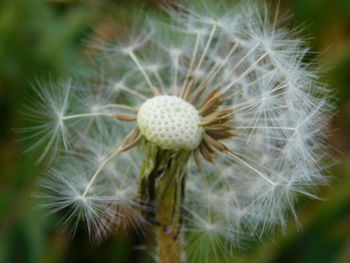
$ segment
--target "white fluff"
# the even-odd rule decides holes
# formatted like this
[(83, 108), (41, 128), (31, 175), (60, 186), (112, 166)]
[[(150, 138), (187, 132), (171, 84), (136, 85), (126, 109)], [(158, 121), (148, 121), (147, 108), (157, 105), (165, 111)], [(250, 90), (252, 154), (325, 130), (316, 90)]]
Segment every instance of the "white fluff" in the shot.
[[(128, 112), (120, 104), (136, 108), (153, 95), (148, 85), (155, 85), (163, 95), (172, 95), (174, 91), (180, 90), (186, 77), (196, 76), (198, 88), (208, 84), (210, 89), (219, 86), (229, 100), (225, 105), (233, 107), (234, 121), (230, 124), (236, 128), (234, 137), (223, 142), (232, 150), (232, 154), (218, 154), (215, 159), (216, 165), (206, 164), (204, 169), (199, 170), (192, 161), (188, 168), (184, 209), (184, 229), (188, 239), (190, 258), (206, 253), (219, 256), (219, 249), (230, 250), (242, 240), (261, 234), (276, 226), (285, 226), (289, 214), (297, 215), (294, 209), (296, 194), (314, 197), (309, 191), (315, 186), (326, 181), (321, 173), (324, 154), (324, 131), (330, 106), (325, 97), (327, 89), (317, 81), (318, 71), (302, 60), (307, 51), (301, 38), (294, 32), (278, 26), (278, 22), (265, 6), (256, 5), (251, 0), (236, 6), (210, 0), (166, 10), (170, 16), (170, 22), (160, 21), (153, 17), (148, 17), (145, 24), (139, 25), (141, 32), (151, 32), (136, 38), (129, 38), (121, 45), (116, 44), (98, 45), (104, 52), (100, 62), (104, 70), (98, 85), (94, 86), (89, 80), (79, 85), (73, 82), (59, 83), (57, 88), (42, 87), (38, 93), (41, 104), (34, 110), (34, 117), (47, 119), (38, 126), (37, 145), (46, 142), (45, 153), (64, 147), (66, 157), (57, 159), (58, 166), (50, 170), (51, 179), (44, 184), (51, 194), (46, 205), (55, 211), (69, 208), (67, 218), (77, 218), (87, 222), (91, 232), (99, 238), (111, 228), (110, 223), (116, 218), (121, 221), (126, 217), (130, 219), (131, 210), (141, 208), (134, 202), (137, 188), (139, 170), (143, 157), (138, 148), (110, 159), (90, 186), (86, 189), (96, 170), (118, 147), (132, 126), (110, 118), (111, 114)], [(120, 210), (110, 209), (119, 206)]]

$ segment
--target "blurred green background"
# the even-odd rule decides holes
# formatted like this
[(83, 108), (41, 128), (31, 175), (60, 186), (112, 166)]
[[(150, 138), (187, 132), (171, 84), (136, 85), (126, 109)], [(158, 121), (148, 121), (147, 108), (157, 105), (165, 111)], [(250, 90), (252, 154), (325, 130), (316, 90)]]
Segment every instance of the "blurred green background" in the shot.
[[(132, 19), (132, 8), (141, 6), (145, 11), (158, 9), (161, 1), (153, 0), (121, 0), (117, 1), (99, 0), (1, 0), (0, 5), (0, 191), (0, 262), (27, 263), (50, 262), (144, 262), (142, 250), (138, 249), (142, 241), (133, 231), (117, 233), (99, 246), (90, 242), (83, 228), (79, 229), (74, 239), (58, 222), (56, 215), (46, 216), (45, 211), (35, 208), (37, 201), (31, 196), (36, 189), (44, 165), (34, 165), (40, 151), (34, 151), (27, 154), (22, 153), (28, 146), (14, 130), (29, 125), (21, 112), (25, 95), (32, 92), (32, 84), (37, 79), (60, 76), (70, 74), (86, 59), (86, 49), (83, 45), (83, 40), (95, 37), (96, 32), (108, 37), (109, 29), (104, 23), (107, 10), (113, 10), (115, 19)], [(319, 194), (325, 201), (304, 200), (299, 206), (299, 212), (302, 230), (292, 220), (287, 229), (262, 243), (252, 244), (243, 250), (237, 251), (234, 257), (226, 262), (265, 262), (346, 263), (350, 262), (350, 0), (282, 0), (279, 5), (282, 11), (289, 10), (292, 15), (290, 21), (292, 25), (305, 25), (305, 34), (310, 37), (310, 44), (313, 50), (320, 53), (320, 62), (328, 68), (323, 80), (333, 89), (336, 99), (336, 106), (329, 133), (329, 143), (343, 154), (338, 154), (340, 162), (328, 172), (334, 175), (331, 187), (321, 188)]]

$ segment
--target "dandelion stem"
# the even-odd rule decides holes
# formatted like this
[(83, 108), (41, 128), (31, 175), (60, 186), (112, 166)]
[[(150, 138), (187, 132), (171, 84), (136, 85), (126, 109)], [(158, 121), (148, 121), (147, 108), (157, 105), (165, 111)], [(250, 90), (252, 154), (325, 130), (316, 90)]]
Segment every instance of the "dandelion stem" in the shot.
[(176, 152), (167, 150), (163, 150), (150, 143), (146, 143), (146, 147), (144, 163), (141, 172), (141, 178), (139, 186), (139, 201), (148, 208), (143, 212), (145, 217), (151, 222), (155, 223), (156, 227), (157, 250), (158, 258), (158, 262), (163, 263), (181, 263), (183, 258), (182, 237), (181, 233), (182, 207), (184, 196), (185, 172), (187, 163), (190, 157), (190, 152)]

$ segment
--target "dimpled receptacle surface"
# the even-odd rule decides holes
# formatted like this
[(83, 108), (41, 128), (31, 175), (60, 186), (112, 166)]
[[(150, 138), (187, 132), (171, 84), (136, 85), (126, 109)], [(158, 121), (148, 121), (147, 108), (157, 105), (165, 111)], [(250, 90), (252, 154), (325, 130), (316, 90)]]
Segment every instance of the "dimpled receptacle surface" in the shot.
[(163, 96), (156, 96), (145, 101), (140, 108), (137, 118), (138, 127), (145, 138), (163, 149), (174, 150), (194, 150), (199, 144), (202, 137), (202, 127), (200, 126), (201, 118), (196, 108), (191, 104), (176, 96), (171, 96), (165, 95)]

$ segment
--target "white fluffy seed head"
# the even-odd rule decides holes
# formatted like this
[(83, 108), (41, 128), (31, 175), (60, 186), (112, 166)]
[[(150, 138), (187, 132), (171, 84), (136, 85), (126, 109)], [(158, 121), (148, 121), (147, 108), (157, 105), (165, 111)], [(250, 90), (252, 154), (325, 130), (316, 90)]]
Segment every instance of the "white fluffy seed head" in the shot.
[[(239, 242), (258, 236), (277, 226), (285, 227), (289, 213), (296, 217), (294, 206), (298, 193), (312, 198), (312, 186), (328, 182), (322, 174), (322, 169), (329, 165), (324, 130), (332, 108), (327, 101), (327, 88), (318, 82), (318, 70), (304, 60), (307, 50), (298, 30), (291, 31), (279, 26), (275, 13), (271, 15), (269, 6), (261, 6), (251, 1), (230, 4), (226, 1), (196, 0), (167, 10), (172, 19), (166, 20), (151, 16), (146, 24), (137, 23), (141, 31), (153, 33), (136, 37), (133, 31), (127, 44), (106, 44), (102, 49), (101, 59), (94, 63), (101, 71), (101, 76), (92, 75), (81, 82), (70, 81), (45, 85), (39, 91), (34, 107), (26, 111), (37, 125), (23, 130), (30, 133), (28, 137), (36, 139), (33, 147), (45, 144), (44, 156), (49, 152), (57, 153), (52, 160), (56, 162), (50, 182), (44, 185), (51, 197), (47, 202), (53, 211), (63, 210), (68, 212), (67, 217), (87, 222), (94, 235), (101, 236), (108, 230), (115, 230), (115, 223), (135, 215), (134, 222), (139, 225), (139, 209), (146, 209), (142, 204), (135, 203), (140, 166), (144, 159), (143, 152), (137, 149), (110, 158), (106, 164), (107, 157), (113, 155), (133, 127), (134, 123), (121, 122), (115, 118), (115, 114), (124, 114), (139, 108), (138, 127), (146, 139), (165, 149), (193, 149), (199, 144), (201, 136), (200, 117), (193, 106), (175, 96), (158, 96), (151, 98), (155, 86), (161, 94), (180, 94), (182, 88), (192, 83), (188, 95), (199, 95), (192, 105), (199, 108), (215, 86), (224, 94), (225, 102), (222, 106), (234, 109), (230, 125), (234, 130), (235, 136), (222, 141), (231, 152), (214, 155), (215, 166), (203, 161), (200, 169), (191, 160), (187, 168), (182, 231), (186, 232), (188, 262), (221, 262), (218, 258)], [(176, 111), (176, 107), (184, 109), (181, 113)]]
[(138, 127), (145, 138), (163, 149), (174, 150), (194, 150), (199, 144), (202, 137), (202, 128), (200, 125), (201, 118), (196, 108), (192, 105), (180, 98), (175, 96), (163, 95), (165, 96), (157, 96), (147, 100), (143, 103), (138, 113), (137, 119)]

